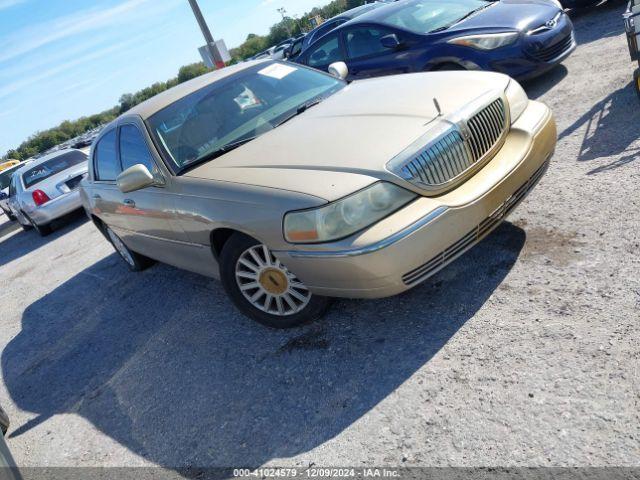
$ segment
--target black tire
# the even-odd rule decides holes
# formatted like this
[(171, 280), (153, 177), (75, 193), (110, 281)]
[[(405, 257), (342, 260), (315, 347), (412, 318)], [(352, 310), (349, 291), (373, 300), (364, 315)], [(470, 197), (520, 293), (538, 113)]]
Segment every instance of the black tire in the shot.
[(639, 99), (640, 99), (640, 69), (636, 69), (634, 73), (634, 87)]
[(53, 230), (50, 224), (39, 225), (33, 221), (30, 217), (23, 212), (24, 217), (28, 220), (32, 227), (41, 237), (45, 237), (49, 235), (53, 232)]
[(24, 212), (21, 212), (21, 214), (23, 217), (23, 218), (27, 219), (27, 223), (26, 225), (21, 222), (17, 219), (21, 226), (24, 231), (29, 231), (33, 229), (33, 226), (28, 217)]
[(266, 312), (253, 305), (243, 294), (236, 278), (236, 267), (241, 256), (251, 248), (260, 245), (258, 241), (248, 236), (238, 233), (231, 236), (224, 246), (220, 256), (220, 270), (222, 284), (226, 292), (234, 304), (244, 315), (265, 326), (277, 329), (293, 328), (323, 318), (331, 303), (331, 299), (310, 294), (310, 298), (302, 310), (284, 316)]
[(132, 272), (139, 272), (145, 270), (155, 263), (152, 259), (132, 251), (124, 243), (115, 232), (105, 225), (104, 230), (105, 236), (112, 245), (118, 255)]
[(8, 416), (0, 406), (0, 434), (4, 436), (7, 432), (10, 425), (9, 417)]
[(467, 69), (456, 63), (451, 62), (447, 63), (439, 64), (432, 69), (432, 71), (466, 71)]

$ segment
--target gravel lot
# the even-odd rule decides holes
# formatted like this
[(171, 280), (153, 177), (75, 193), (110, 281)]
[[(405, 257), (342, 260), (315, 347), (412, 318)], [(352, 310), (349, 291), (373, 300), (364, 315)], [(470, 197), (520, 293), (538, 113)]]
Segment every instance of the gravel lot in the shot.
[(633, 67), (628, 56), (619, 2), (573, 14), (580, 46), (569, 60), (544, 78), (525, 85), (531, 96), (550, 104), (557, 116), (560, 139), (554, 162), (542, 183), (502, 227), (467, 255), (423, 285), (399, 297), (380, 301), (339, 301), (324, 322), (288, 332), (270, 332), (239, 315), (214, 281), (160, 265), (140, 274), (130, 274), (95, 228), (79, 215), (70, 219), (47, 239), (13, 228), (0, 216), (0, 402), (13, 420), (8, 442), (20, 466), (257, 466), (261, 465), (378, 466), (640, 466), (639, 336), (640, 332), (640, 105), (631, 85)]

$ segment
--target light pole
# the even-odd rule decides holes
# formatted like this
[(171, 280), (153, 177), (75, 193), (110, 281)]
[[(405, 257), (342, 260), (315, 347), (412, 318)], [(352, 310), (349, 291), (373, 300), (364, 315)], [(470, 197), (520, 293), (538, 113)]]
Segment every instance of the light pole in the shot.
[(214, 40), (210, 30), (203, 16), (199, 6), (196, 0), (188, 0), (192, 10), (201, 30), (203, 35), (205, 39), (207, 49), (209, 53), (211, 59), (214, 61), (217, 68), (225, 68), (225, 64), (222, 60), (217, 60), (218, 55), (214, 48)]

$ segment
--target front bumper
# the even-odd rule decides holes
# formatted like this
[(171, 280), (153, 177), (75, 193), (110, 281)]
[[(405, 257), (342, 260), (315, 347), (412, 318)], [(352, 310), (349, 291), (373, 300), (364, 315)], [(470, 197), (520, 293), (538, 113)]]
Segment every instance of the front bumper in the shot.
[(38, 225), (44, 225), (49, 223), (82, 207), (82, 204), (79, 190), (75, 190), (59, 196), (51, 200), (45, 204), (28, 212), (29, 217)]
[(356, 298), (379, 298), (398, 294), (424, 281), (468, 250), (497, 227), (508, 213), (523, 199), (542, 176), (555, 149), (557, 134), (552, 112), (545, 105), (532, 101), (527, 109), (512, 127), (503, 146), (493, 159), (466, 182), (454, 190), (436, 198), (422, 197), (364, 232), (346, 240), (332, 244), (300, 246), (295, 250), (273, 252), (277, 257), (308, 286), (313, 293), (324, 296)]

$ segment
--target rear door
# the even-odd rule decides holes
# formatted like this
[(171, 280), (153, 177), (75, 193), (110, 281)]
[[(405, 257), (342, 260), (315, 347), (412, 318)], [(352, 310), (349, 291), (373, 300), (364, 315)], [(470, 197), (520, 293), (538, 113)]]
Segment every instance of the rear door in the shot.
[(397, 48), (387, 48), (382, 43), (382, 38), (389, 35), (395, 35), (402, 44), (407, 41), (406, 35), (402, 32), (376, 25), (369, 25), (363, 24), (342, 30), (343, 41), (346, 54), (346, 62), (349, 68), (349, 77), (354, 80), (358, 79), (411, 72), (412, 55), (404, 45)]

